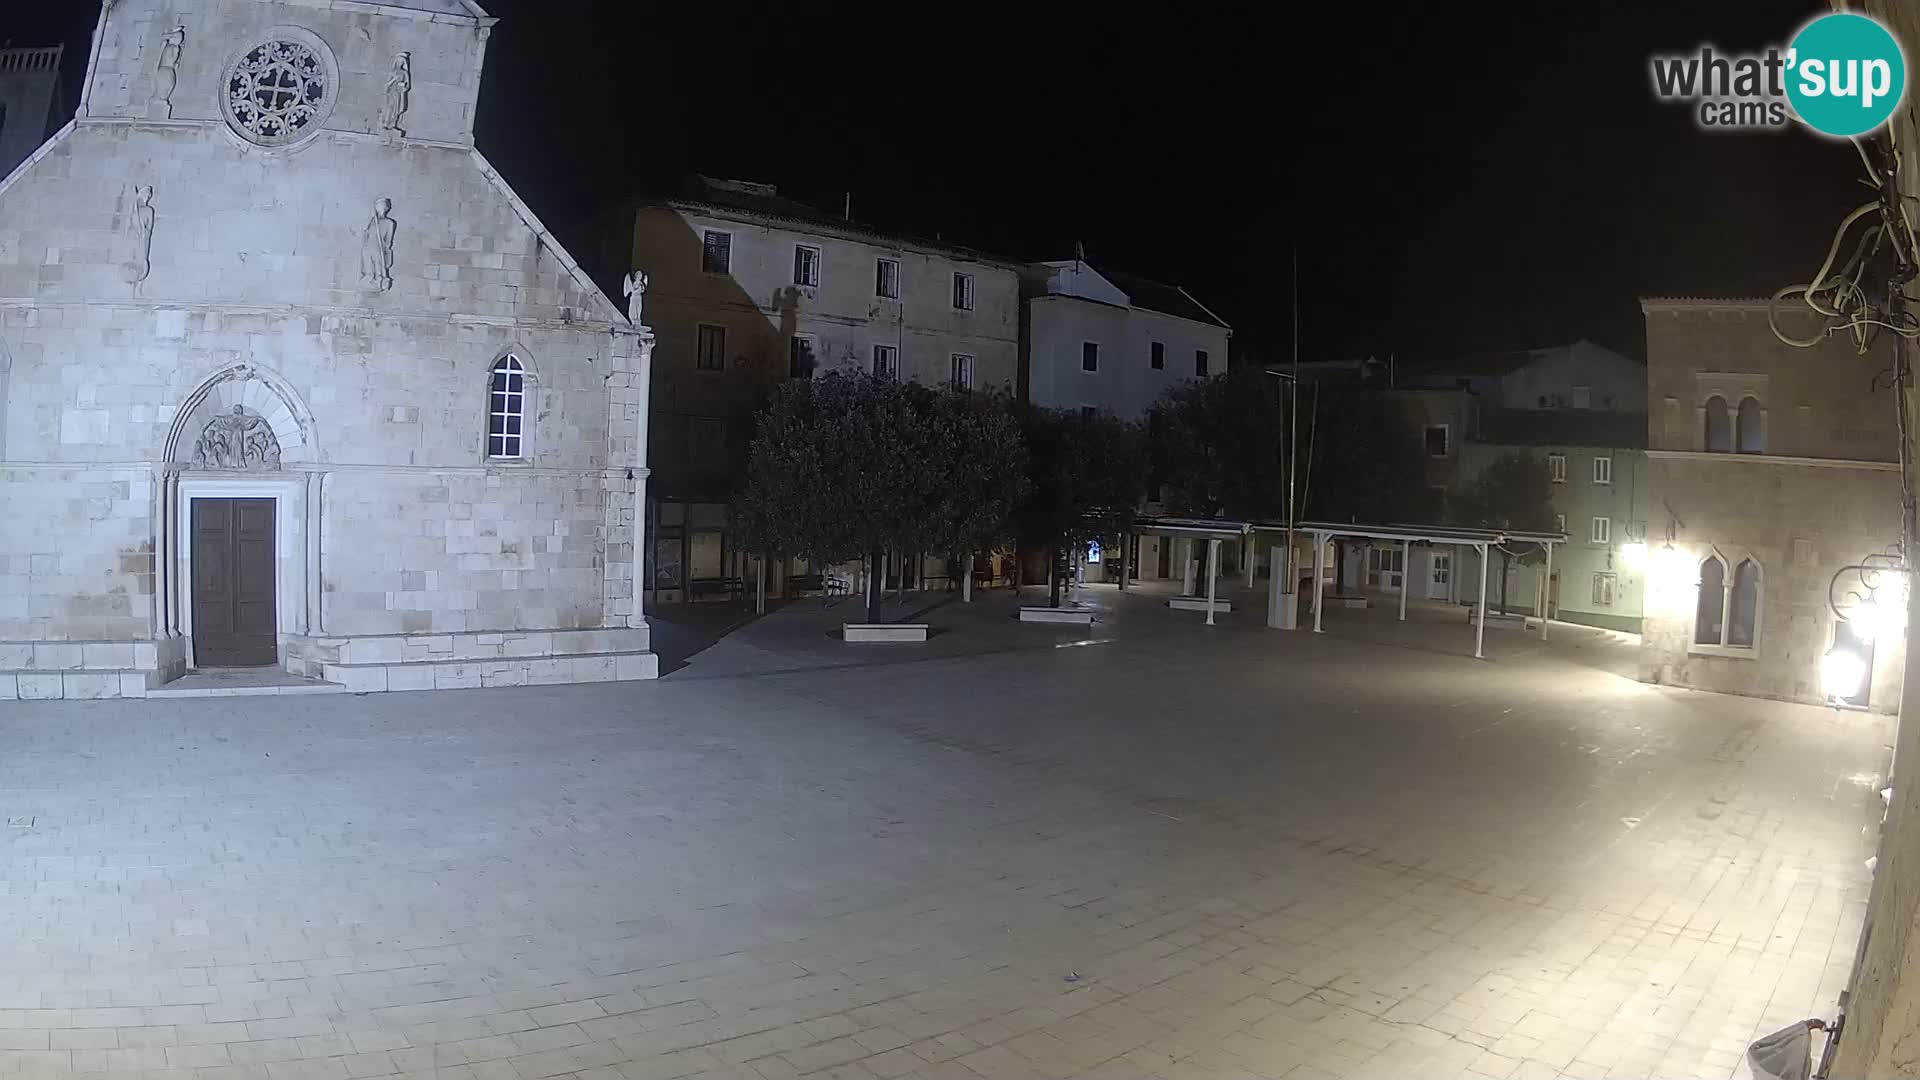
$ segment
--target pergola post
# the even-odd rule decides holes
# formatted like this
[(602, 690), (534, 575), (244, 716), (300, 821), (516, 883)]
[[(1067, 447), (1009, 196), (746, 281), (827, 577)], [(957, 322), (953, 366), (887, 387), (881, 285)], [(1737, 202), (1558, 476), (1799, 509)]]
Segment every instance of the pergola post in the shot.
[(1249, 591), (1255, 586), (1256, 576), (1254, 534), (1252, 529), (1248, 526), (1243, 532), (1241, 548), (1245, 564), (1245, 586)]
[(1117, 546), (1119, 557), (1118, 589), (1123, 592), (1128, 588), (1130, 552), (1131, 548), (1131, 534), (1122, 533), (1118, 538), (1119, 542)]
[(1182, 567), (1182, 596), (1195, 596), (1194, 579), (1193, 541), (1189, 538), (1184, 538), (1177, 541), (1180, 551)]
[(1313, 600), (1314, 632), (1319, 633), (1323, 632), (1322, 622), (1324, 562), (1325, 556), (1325, 540), (1323, 534), (1313, 533), (1314, 546)]
[(756, 577), (756, 595), (755, 608), (756, 614), (764, 615), (766, 611), (766, 606), (768, 579), (768, 568), (766, 558), (763, 556), (756, 559), (757, 568)]
[(1210, 538), (1207, 542), (1207, 602), (1206, 625), (1215, 625), (1215, 606), (1218, 558), (1221, 541), (1216, 538)]
[(975, 555), (970, 550), (963, 558), (962, 572), (963, 576), (962, 587), (962, 597), (963, 603), (970, 603), (972, 598), (973, 576), (975, 561)]
[(1483, 542), (1476, 545), (1479, 551), (1481, 564), (1479, 576), (1479, 599), (1477, 609), (1476, 646), (1475, 658), (1484, 658), (1483, 651), (1486, 609), (1486, 596), (1489, 554), (1487, 544)]
[(1410, 561), (1410, 540), (1402, 540), (1401, 581), (1398, 621), (1406, 621)]
[(1540, 608), (1541, 624), (1541, 638), (1543, 642), (1548, 640), (1548, 625), (1551, 613), (1552, 572), (1553, 560), (1553, 543), (1546, 543), (1546, 571)]

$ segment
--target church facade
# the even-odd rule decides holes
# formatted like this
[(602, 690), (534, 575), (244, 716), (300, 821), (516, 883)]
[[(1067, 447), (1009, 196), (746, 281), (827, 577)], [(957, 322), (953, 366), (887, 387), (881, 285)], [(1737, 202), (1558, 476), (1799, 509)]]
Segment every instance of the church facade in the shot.
[(78, 116), (0, 183), (0, 698), (139, 696), (193, 668), (267, 664), (362, 691), (647, 678), (657, 673), (636, 583), (635, 506), (644, 505), (651, 332), (599, 290), (473, 146), (473, 119), (491, 18), (471, 0), (110, 0), (96, 30)]

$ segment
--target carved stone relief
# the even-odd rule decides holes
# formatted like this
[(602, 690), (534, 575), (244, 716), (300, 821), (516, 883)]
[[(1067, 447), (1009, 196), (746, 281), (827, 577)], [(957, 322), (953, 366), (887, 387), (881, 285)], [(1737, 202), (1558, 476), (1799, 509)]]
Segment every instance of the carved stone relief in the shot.
[(153, 88), (148, 105), (149, 118), (167, 119), (172, 117), (172, 96), (178, 84), (178, 68), (185, 36), (185, 26), (176, 26), (165, 35), (156, 69)]
[(129, 211), (123, 229), (124, 252), (122, 270), (123, 278), (132, 285), (145, 281), (150, 272), (150, 254), (156, 215), (152, 206), (153, 189), (149, 184), (134, 188), (135, 204)]
[(359, 264), (359, 279), (363, 288), (375, 291), (387, 291), (392, 285), (393, 248), (396, 230), (396, 225), (390, 215), (391, 199), (381, 198), (376, 201), (372, 215), (363, 230)]
[(192, 461), (196, 468), (216, 470), (271, 470), (280, 468), (281, 451), (277, 438), (265, 420), (240, 405), (233, 405), (231, 414), (217, 416), (208, 423), (196, 441)]

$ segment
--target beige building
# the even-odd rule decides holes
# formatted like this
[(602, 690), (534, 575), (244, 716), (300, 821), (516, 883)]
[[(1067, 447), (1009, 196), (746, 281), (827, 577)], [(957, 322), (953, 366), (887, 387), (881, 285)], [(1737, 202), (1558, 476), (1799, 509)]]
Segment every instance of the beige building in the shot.
[[(1900, 556), (1901, 493), (1896, 403), (1884, 376), (1895, 362), (1892, 343), (1884, 338), (1862, 356), (1842, 334), (1812, 349), (1791, 348), (1773, 336), (1764, 300), (1657, 299), (1643, 300), (1648, 346), (1650, 564), (1646, 586), (1642, 676), (1646, 681), (1738, 694), (1894, 711), (1902, 690), (1905, 644), (1898, 628), (1862, 642), (1832, 606), (1849, 610), (1868, 596), (1869, 573), (1858, 568)], [(1823, 680), (1823, 659), (1836, 644), (1862, 655), (1871, 676), (1836, 694), (1833, 679)]]
[[(649, 275), (645, 313), (657, 337), (652, 386), (649, 585), (654, 601), (668, 603), (741, 593), (752, 584), (752, 560), (732, 542), (726, 504), (743, 471), (754, 413), (779, 382), (839, 366), (933, 384), (1013, 390), (1016, 379), (1020, 304), (1019, 265), (951, 246), (884, 235), (780, 195), (772, 185), (700, 178), (690, 197), (629, 206), (611, 226), (610, 264), (635, 266)], [(779, 595), (788, 571), (775, 567), (770, 589)], [(943, 558), (921, 570), (936, 577), (945, 569)]]
[(647, 335), (601, 293), (474, 147), (472, 123), (492, 19), (472, 0), (387, 0), (380, 4), (317, 4), (288, 0), (117, 0), (97, 25), (79, 114), (0, 185), (0, 684), (0, 698), (138, 695), (196, 666), (275, 665), (365, 691), (649, 677), (656, 670), (636, 592), (635, 508), (643, 495)]

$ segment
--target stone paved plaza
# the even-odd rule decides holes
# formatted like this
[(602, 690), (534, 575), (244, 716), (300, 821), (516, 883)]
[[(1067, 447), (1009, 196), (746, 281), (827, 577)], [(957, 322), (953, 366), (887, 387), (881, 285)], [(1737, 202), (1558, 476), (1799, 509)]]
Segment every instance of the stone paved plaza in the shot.
[(108, 1075), (212, 1080), (432, 1076), (454, 1080), (884, 1078), (1718, 1077), (1745, 1076), (1740, 1050), (1753, 1034), (1833, 1007), (1855, 949), (1890, 728), (1883, 718), (1644, 686), (1629, 680), (1634, 650), (1607, 634), (1559, 628), (1551, 645), (1492, 629), (1482, 663), (1458, 614), (1397, 626), (1375, 612), (1330, 612), (1328, 635), (1270, 633), (1245, 606), (1217, 628), (1113, 593), (1094, 632), (1012, 623), (1004, 594), (934, 612), (934, 642), (851, 651), (826, 638), (817, 600), (770, 616), (691, 656), (662, 625), (660, 682), (375, 695), (6, 704), (0, 721), (0, 1076)]

